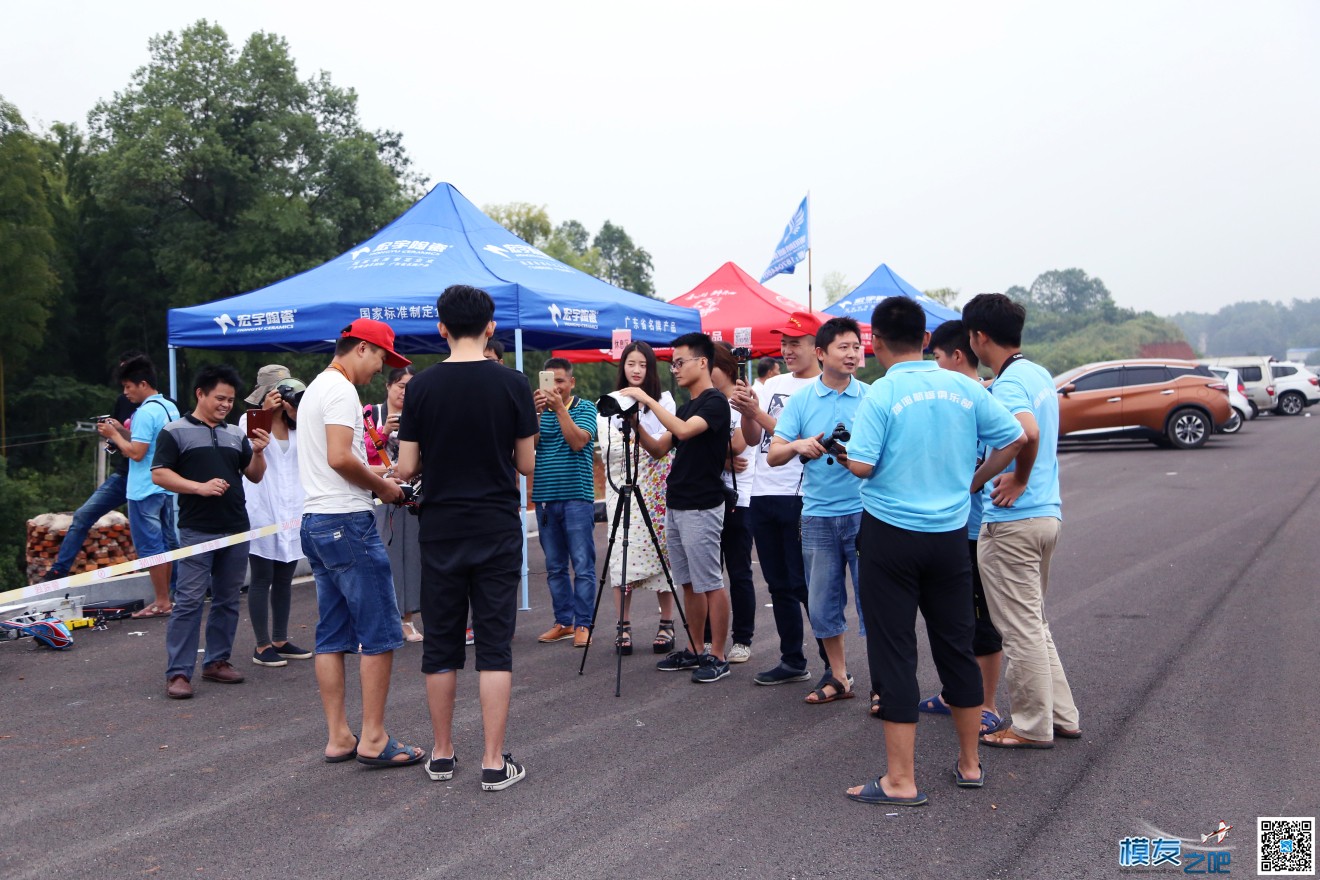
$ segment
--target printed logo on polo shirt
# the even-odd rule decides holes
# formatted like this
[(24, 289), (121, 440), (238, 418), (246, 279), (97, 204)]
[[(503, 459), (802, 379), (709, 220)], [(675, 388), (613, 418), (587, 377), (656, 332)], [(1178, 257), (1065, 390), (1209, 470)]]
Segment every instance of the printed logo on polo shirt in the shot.
[(891, 413), (896, 416), (911, 406), (928, 402), (941, 402), (960, 405), (965, 409), (971, 409), (974, 404), (973, 400), (957, 393), (940, 389), (942, 390), (930, 390), (902, 396), (891, 408)]

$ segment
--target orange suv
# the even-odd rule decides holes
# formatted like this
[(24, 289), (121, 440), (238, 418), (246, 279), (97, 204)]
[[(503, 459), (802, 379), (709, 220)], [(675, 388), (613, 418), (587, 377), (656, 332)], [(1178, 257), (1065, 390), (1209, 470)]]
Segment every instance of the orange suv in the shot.
[(1164, 446), (1193, 449), (1204, 445), (1212, 433), (1232, 418), (1227, 385), (1206, 367), (1189, 361), (1162, 359), (1138, 359), (1087, 364), (1070, 370), (1054, 378), (1060, 401), (1060, 439), (1074, 440), (1144, 438)]

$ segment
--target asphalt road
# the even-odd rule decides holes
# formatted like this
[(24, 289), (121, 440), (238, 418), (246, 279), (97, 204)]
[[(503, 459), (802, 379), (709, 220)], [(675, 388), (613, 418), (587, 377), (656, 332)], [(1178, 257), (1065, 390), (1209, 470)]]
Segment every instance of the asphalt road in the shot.
[[(0, 812), (5, 830), (0, 875), (15, 880), (44, 877), (377, 878), (501, 877), (998, 878), (1116, 877), (1120, 838), (1163, 833), (1189, 840), (1227, 820), (1233, 875), (1255, 876), (1255, 818), (1320, 814), (1320, 690), (1315, 647), (1320, 620), (1314, 548), (1320, 532), (1320, 418), (1264, 417), (1198, 451), (1160, 450), (1144, 443), (1063, 453), (1064, 529), (1046, 608), (1079, 705), (1086, 737), (1045, 752), (981, 751), (989, 782), (984, 790), (957, 790), (950, 779), (956, 741), (947, 718), (922, 718), (917, 743), (918, 782), (931, 798), (926, 808), (890, 810), (849, 802), (842, 790), (882, 771), (882, 726), (868, 718), (865, 699), (809, 707), (803, 686), (754, 687), (752, 673), (773, 664), (774, 627), (768, 607), (760, 608), (753, 659), (720, 683), (704, 686), (654, 671), (650, 653), (624, 658), (623, 697), (614, 698), (614, 659), (600, 637), (583, 677), (572, 644), (537, 645), (535, 636), (550, 623), (539, 552), (533, 557), (533, 611), (521, 613), (515, 645), (515, 688), (509, 747), (528, 767), (529, 779), (501, 794), (479, 788), (480, 724), (473, 672), (462, 676), (457, 721), (459, 770), (451, 783), (431, 783), (419, 768), (377, 771), (320, 762), (324, 729), (310, 662), (270, 670), (247, 663), (254, 641), (244, 618), (235, 651), (248, 682), (227, 687), (199, 681), (195, 700), (174, 703), (163, 698), (164, 621), (115, 622), (107, 632), (78, 632), (73, 650), (57, 654), (20, 642), (0, 643)], [(387, 721), (393, 734), (430, 746), (417, 645), (397, 654)], [(313, 591), (296, 590), (293, 640), (312, 644)], [(632, 619), (642, 647), (654, 631), (655, 607), (639, 595)], [(863, 645), (854, 639), (848, 655), (863, 694), (868, 682)], [(938, 690), (928, 654), (920, 669), (924, 693)]]

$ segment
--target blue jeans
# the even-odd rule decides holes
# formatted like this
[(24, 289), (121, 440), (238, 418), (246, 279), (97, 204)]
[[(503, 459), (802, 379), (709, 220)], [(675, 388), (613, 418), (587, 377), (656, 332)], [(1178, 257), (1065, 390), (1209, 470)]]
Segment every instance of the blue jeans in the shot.
[(861, 633), (866, 635), (858, 590), (858, 559), (856, 545), (861, 516), (860, 512), (855, 514), (826, 517), (802, 515), (801, 520), (801, 542), (808, 587), (808, 611), (815, 638), (825, 639), (844, 634), (847, 629), (845, 614), (847, 603), (845, 569), (851, 574), (858, 621)]
[(316, 582), (319, 616), (316, 632), (316, 653), (358, 653), (371, 655), (387, 653), (404, 646), (404, 639), (388, 555), (380, 539), (372, 511), (336, 514), (304, 514), (301, 527), (302, 549), (309, 562)]
[[(131, 535), (137, 555), (140, 559), (178, 549), (182, 546), (177, 526), (175, 494), (164, 492), (154, 494), (140, 501), (127, 501)], [(172, 602), (177, 591), (179, 563), (170, 563), (170, 594)]]
[[(166, 636), (167, 660), (167, 679), (175, 675), (183, 675), (191, 680), (196, 664), (200, 622), (208, 588), (211, 593), (211, 606), (207, 614), (204, 665), (230, 659), (240, 611), (240, 591), (247, 574), (249, 544), (242, 543), (185, 558), (178, 563), (179, 575)], [(224, 536), (184, 529), (181, 536), (189, 546)]]
[[(563, 626), (590, 626), (594, 610), (596, 550), (594, 540), (594, 502), (582, 500), (540, 502), (536, 504), (539, 538), (547, 566), (547, 579), (556, 623)], [(569, 572), (570, 561), (573, 569), (571, 578)]]
[(90, 530), (101, 517), (126, 503), (126, 475), (116, 472), (110, 474), (74, 514), (69, 528), (62, 542), (56, 559), (50, 570), (65, 575), (71, 570), (77, 555), (81, 550)]

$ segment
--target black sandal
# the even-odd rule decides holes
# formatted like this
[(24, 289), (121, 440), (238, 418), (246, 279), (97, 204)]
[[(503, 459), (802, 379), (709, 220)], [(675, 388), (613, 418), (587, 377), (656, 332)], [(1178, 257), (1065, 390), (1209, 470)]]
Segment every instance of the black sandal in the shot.
[[(807, 704), (815, 705), (833, 702), (838, 700), (851, 699), (855, 697), (855, 693), (844, 684), (832, 676), (830, 676), (820, 682), (816, 688), (810, 692), (804, 700)], [(831, 695), (825, 691), (827, 687), (832, 688), (835, 692)]]
[(675, 642), (675, 629), (673, 620), (661, 619), (653, 645), (653, 654), (667, 654), (673, 650)]
[(870, 710), (869, 708), (870, 716), (880, 721), (881, 699), (878, 693), (874, 689), (870, 693)]
[(620, 655), (628, 656), (633, 653), (633, 647), (631, 637), (631, 632), (630, 621), (625, 620), (618, 622), (620, 633), (616, 638), (615, 645)]

